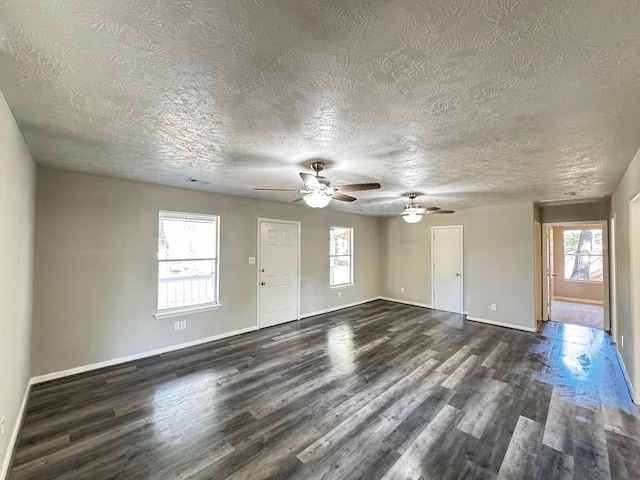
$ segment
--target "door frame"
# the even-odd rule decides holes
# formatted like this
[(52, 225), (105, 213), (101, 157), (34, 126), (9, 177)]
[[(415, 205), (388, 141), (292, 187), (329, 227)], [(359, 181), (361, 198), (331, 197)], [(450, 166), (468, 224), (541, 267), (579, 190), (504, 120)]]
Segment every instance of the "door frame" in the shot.
[[(603, 245), (603, 330), (611, 332), (611, 322), (610, 311), (611, 307), (610, 296), (610, 286), (611, 282), (610, 277), (609, 246), (609, 224), (608, 220), (585, 220), (581, 221), (548, 222), (542, 223), (543, 229), (543, 261), (546, 266), (549, 259), (549, 232), (551, 227), (562, 227), (586, 225), (600, 225), (602, 231)], [(545, 301), (543, 305), (543, 316), (545, 321), (554, 319), (549, 317), (549, 311), (553, 298), (552, 293), (549, 289), (549, 283), (544, 281), (547, 273), (543, 267), (543, 283), (544, 293), (543, 297)]]
[(257, 217), (257, 239), (256, 272), (256, 290), (257, 298), (256, 325), (257, 329), (261, 329), (260, 320), (260, 286), (261, 244), (261, 223), (276, 223), (293, 225), (297, 225), (297, 281), (297, 295), (296, 316), (296, 320), (300, 321), (300, 312), (301, 272), (301, 221), (284, 220), (261, 217)]
[(609, 255), (610, 259), (609, 266), (610, 270), (609, 275), (610, 307), (610, 322), (612, 339), (618, 350), (618, 343), (617, 298), (617, 275), (616, 240), (616, 214), (613, 214), (610, 219), (609, 234), (610, 239), (609, 246)]
[[(636, 348), (640, 343), (640, 329), (636, 324), (640, 315), (640, 293), (637, 291), (640, 286), (640, 193), (637, 193), (629, 202), (629, 227), (630, 281), (630, 308), (631, 326), (630, 332), (631, 339), (626, 340), (632, 342), (632, 348)], [(633, 380), (629, 386), (634, 403), (640, 405), (640, 368), (636, 367)], [(635, 361), (637, 366), (637, 354), (636, 352)], [(627, 347), (622, 347), (622, 340), (620, 347), (624, 348), (628, 351)]]
[(463, 224), (456, 224), (454, 225), (449, 225), (431, 226), (431, 283), (430, 302), (431, 308), (435, 308), (434, 293), (435, 295), (434, 280), (434, 254), (435, 250), (434, 247), (435, 231), (439, 229), (452, 228), (457, 228), (459, 233), (460, 245), (460, 264), (461, 268), (460, 281), (460, 297), (459, 314), (464, 314), (464, 245)]
[(536, 320), (536, 325), (541, 321), (543, 321), (545, 316), (544, 311), (544, 298), (543, 272), (544, 268), (543, 261), (543, 231), (542, 224), (539, 220), (534, 220), (534, 244), (535, 248), (534, 255), (534, 267), (535, 271), (534, 286), (534, 304)]

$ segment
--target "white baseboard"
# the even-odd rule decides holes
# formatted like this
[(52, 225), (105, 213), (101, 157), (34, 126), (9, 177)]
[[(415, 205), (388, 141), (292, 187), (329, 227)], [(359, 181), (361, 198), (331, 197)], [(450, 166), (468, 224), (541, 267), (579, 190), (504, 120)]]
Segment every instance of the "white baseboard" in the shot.
[(22, 402), (17, 416), (14, 425), (7, 447), (0, 472), (0, 479), (4, 480), (8, 476), (10, 465), (13, 455), (22, 423), (24, 417), (30, 389), (30, 382), (26, 387)]
[(622, 371), (629, 391), (633, 402), (636, 404), (640, 404), (640, 399), (636, 399), (634, 396), (634, 392), (633, 385), (628, 374), (624, 361), (619, 351), (618, 352), (616, 348), (616, 355)]
[(150, 351), (143, 352), (129, 356), (117, 358), (105, 361), (65, 370), (51, 373), (31, 378), (30, 383), (32, 385), (69, 376), (111, 366), (133, 361), (152, 356), (182, 349), (226, 338), (257, 330), (256, 326), (246, 328), (237, 330), (218, 335), (198, 339), (184, 343), (171, 345)]
[(502, 322), (495, 321), (471, 316), (467, 315), (467, 319), (472, 321), (504, 327), (536, 333), (538, 328), (533, 327), (529, 327), (523, 326)]
[(603, 301), (584, 299), (577, 298), (571, 297), (555, 296), (554, 295), (553, 300), (569, 302), (576, 303), (590, 304), (597, 305), (603, 305)]
[(332, 312), (340, 310), (351, 307), (360, 305), (371, 302), (382, 298), (380, 297), (373, 297), (368, 299), (360, 301), (329, 308), (330, 309), (325, 309), (313, 312), (306, 313), (300, 315), (300, 319), (303, 319)]
[(415, 306), (431, 309), (432, 309), (432, 306), (427, 304), (399, 299), (392, 298), (388, 297), (384, 297), (380, 296), (382, 297), (378, 297), (378, 299), (392, 302), (405, 304)]

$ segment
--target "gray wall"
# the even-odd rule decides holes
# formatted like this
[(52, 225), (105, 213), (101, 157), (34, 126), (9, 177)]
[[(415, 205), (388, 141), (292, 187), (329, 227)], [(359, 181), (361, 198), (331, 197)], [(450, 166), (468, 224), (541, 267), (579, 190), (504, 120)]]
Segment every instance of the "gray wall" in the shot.
[(36, 168), (3, 95), (0, 93), (0, 367), (0, 416), (5, 418), (5, 434), (0, 439), (0, 479), (10, 458), (9, 441), (17, 422), (20, 407), (26, 391), (30, 375), (29, 359), (31, 324), (33, 264), (34, 208), (35, 199)]
[[(383, 295), (390, 298), (431, 305), (431, 226), (442, 225), (464, 225), (464, 307), (469, 316), (516, 327), (535, 328), (534, 293), (534, 241), (533, 230), (534, 208), (530, 202), (512, 205), (486, 207), (463, 210), (452, 215), (426, 216), (418, 224), (408, 224), (398, 217), (384, 219), (385, 230), (383, 243), (386, 247), (386, 288)], [(491, 302), (497, 305), (497, 311), (490, 311)]]
[[(310, 313), (379, 296), (381, 282), (379, 259), (379, 219), (322, 210), (318, 211), (299, 206), (241, 198), (50, 169), (40, 167), (38, 177), (36, 217), (34, 317), (33, 326), (32, 375), (36, 376), (133, 355), (165, 347), (256, 326), (257, 312), (256, 265), (248, 265), (248, 256), (257, 256), (257, 217), (301, 221), (301, 314)], [(173, 318), (155, 320), (157, 294), (157, 242), (159, 209), (221, 215), (220, 309), (186, 316), (188, 329), (173, 331)], [(342, 298), (338, 300), (338, 292), (329, 290), (329, 225), (350, 226), (355, 228), (355, 286), (340, 290)]]
[[(631, 284), (631, 262), (632, 258), (630, 242), (631, 236), (630, 207), (629, 203), (640, 191), (640, 150), (635, 156), (614, 193), (611, 200), (612, 212), (616, 219), (616, 236), (617, 276), (617, 309), (618, 325), (617, 346), (625, 364), (629, 376), (633, 383), (636, 396), (636, 403), (640, 400), (640, 371), (637, 356), (640, 351), (640, 344), (636, 341), (630, 341), (634, 336), (634, 330), (640, 329), (637, 318), (634, 322), (632, 304), (633, 294)], [(620, 336), (625, 336), (624, 346), (621, 345)], [(640, 279), (636, 279), (636, 289), (639, 283)]]
[(547, 206), (540, 209), (540, 217), (542, 223), (577, 222), (583, 221), (600, 220), (608, 220), (610, 215), (611, 207), (611, 201), (606, 201), (579, 203), (560, 205)]
[[(534, 299), (534, 209), (531, 203), (518, 204), (479, 208), (468, 210), (468, 228), (465, 232), (465, 244), (468, 268), (466, 272), (469, 287), (468, 300), (468, 315), (517, 327), (532, 329), (536, 327)], [(494, 302), (497, 306), (497, 311), (491, 311), (490, 306)]]
[[(431, 306), (431, 226), (444, 225), (464, 225), (466, 216), (462, 213), (457, 212), (451, 215), (438, 215), (424, 216), (420, 222), (415, 224), (408, 224), (399, 216), (385, 218), (383, 235), (386, 255), (386, 265), (385, 288), (382, 295), (390, 298)], [(466, 310), (466, 294), (463, 306)], [(404, 294), (400, 291), (404, 287)], [(467, 232), (465, 231), (465, 242)], [(467, 289), (465, 284), (465, 293)]]

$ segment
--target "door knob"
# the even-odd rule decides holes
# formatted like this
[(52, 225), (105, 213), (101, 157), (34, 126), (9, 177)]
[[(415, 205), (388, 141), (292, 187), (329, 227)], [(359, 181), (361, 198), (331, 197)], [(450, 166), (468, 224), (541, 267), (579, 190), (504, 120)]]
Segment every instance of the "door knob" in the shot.
[(456, 276), (459, 277), (460, 277), (460, 273), (456, 273)]
[(261, 283), (262, 287), (263, 286), (266, 284), (263, 280)]

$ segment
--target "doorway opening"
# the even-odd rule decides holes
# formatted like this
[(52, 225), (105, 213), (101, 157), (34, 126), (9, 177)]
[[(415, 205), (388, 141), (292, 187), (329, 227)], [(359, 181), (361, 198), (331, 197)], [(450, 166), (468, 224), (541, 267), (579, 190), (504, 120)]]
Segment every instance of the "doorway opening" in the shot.
[(545, 225), (546, 249), (546, 293), (545, 298), (547, 302), (545, 319), (564, 323), (581, 325), (601, 329), (609, 330), (607, 302), (608, 298), (607, 249), (607, 233), (606, 222), (550, 224)]

